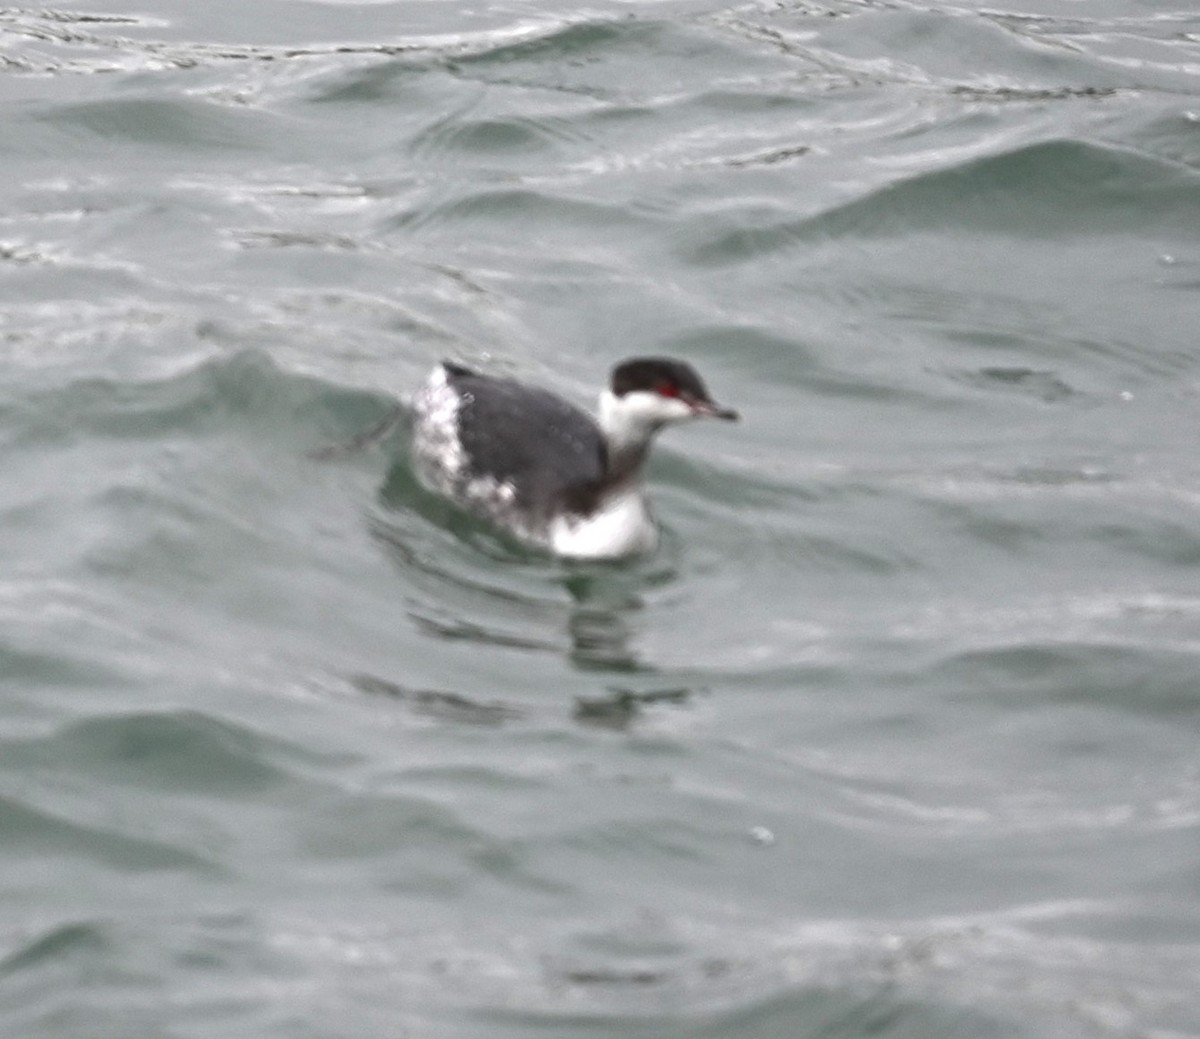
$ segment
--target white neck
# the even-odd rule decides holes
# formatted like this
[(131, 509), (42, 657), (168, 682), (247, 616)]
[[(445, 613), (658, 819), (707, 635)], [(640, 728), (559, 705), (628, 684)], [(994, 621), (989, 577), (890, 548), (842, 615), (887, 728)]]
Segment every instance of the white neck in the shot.
[(632, 393), (619, 398), (607, 389), (600, 394), (598, 421), (611, 451), (618, 453), (645, 448), (661, 424), (652, 422), (645, 408), (639, 408), (636, 402), (631, 402)]
[(675, 416), (664, 414), (663, 404), (675, 404), (651, 393), (636, 391), (618, 397), (606, 388), (600, 395), (598, 421), (608, 446), (608, 468), (610, 477), (619, 482), (638, 479), (651, 441), (657, 432)]

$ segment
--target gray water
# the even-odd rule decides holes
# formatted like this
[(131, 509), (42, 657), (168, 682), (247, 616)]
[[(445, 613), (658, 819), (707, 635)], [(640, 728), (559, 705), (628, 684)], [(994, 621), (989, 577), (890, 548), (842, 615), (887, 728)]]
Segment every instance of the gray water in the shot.
[[(1180, 0), (1028, 0), (1024, 5), (854, 0), (537, 3), (97, 0), (92, 7), (0, 9), (0, 1031), (21, 1039), (463, 1037), (1200, 1037), (1200, 43), (1200, 13)], [(633, 352), (687, 357), (744, 420), (670, 431), (649, 473), (664, 541), (654, 556), (618, 565), (573, 567), (523, 551), (420, 490), (404, 457), (404, 436), (321, 460), (312, 454), (378, 422), (443, 356), (532, 380), (588, 403), (613, 362)]]

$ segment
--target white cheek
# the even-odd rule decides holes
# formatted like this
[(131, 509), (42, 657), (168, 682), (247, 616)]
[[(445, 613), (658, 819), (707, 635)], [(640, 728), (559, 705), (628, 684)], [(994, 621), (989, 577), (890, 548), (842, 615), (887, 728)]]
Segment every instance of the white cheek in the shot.
[(697, 417), (695, 412), (690, 405), (679, 399), (674, 399), (663, 402), (669, 405), (670, 413), (669, 421), (676, 422), (693, 419)]
[(641, 443), (647, 441), (662, 427), (694, 418), (692, 410), (686, 403), (676, 398), (665, 398), (647, 391), (633, 391), (619, 398), (606, 391), (601, 395), (600, 422), (606, 436), (614, 443)]
[(681, 421), (692, 417), (692, 409), (680, 399), (665, 397), (649, 392), (638, 391), (627, 395), (631, 414), (636, 416), (643, 424), (651, 425)]

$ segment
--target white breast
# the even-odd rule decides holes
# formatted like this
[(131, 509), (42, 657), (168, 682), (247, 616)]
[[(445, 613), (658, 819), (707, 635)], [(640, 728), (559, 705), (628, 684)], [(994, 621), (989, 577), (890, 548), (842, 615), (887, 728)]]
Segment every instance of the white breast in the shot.
[(654, 548), (659, 535), (639, 487), (631, 487), (614, 495), (593, 513), (585, 517), (561, 515), (552, 518), (549, 527), (550, 549), (559, 556), (578, 559), (594, 559), (615, 558), (648, 551)]

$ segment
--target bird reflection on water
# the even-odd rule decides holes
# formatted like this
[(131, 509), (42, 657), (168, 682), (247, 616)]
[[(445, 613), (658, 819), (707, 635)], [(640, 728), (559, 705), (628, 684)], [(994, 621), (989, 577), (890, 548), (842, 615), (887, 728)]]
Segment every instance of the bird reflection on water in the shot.
[[(501, 649), (565, 655), (575, 668), (602, 676), (623, 676), (619, 684), (601, 684), (595, 696), (577, 697), (571, 714), (578, 722), (614, 728), (627, 728), (647, 705), (684, 702), (691, 694), (687, 688), (642, 688), (655, 671), (637, 656), (635, 616), (644, 609), (643, 591), (674, 580), (673, 540), (668, 536), (656, 556), (625, 563), (570, 564), (547, 558), (508, 542), (482, 523), (465, 515), (417, 485), (405, 463), (394, 464), (380, 492), (381, 509), (371, 514), (371, 533), (406, 578), (406, 613), (420, 630), (440, 640), (468, 642)], [(421, 690), (419, 696), (402, 683), (370, 677), (355, 683), (373, 692), (398, 688), (401, 698), (428, 713), (429, 705), (462, 701), (458, 693)], [(485, 701), (475, 713), (478, 719), (502, 722), (528, 713), (528, 706)], [(451, 710), (441, 713), (454, 717), (464, 712)], [(489, 559), (502, 565), (486, 566)]]

